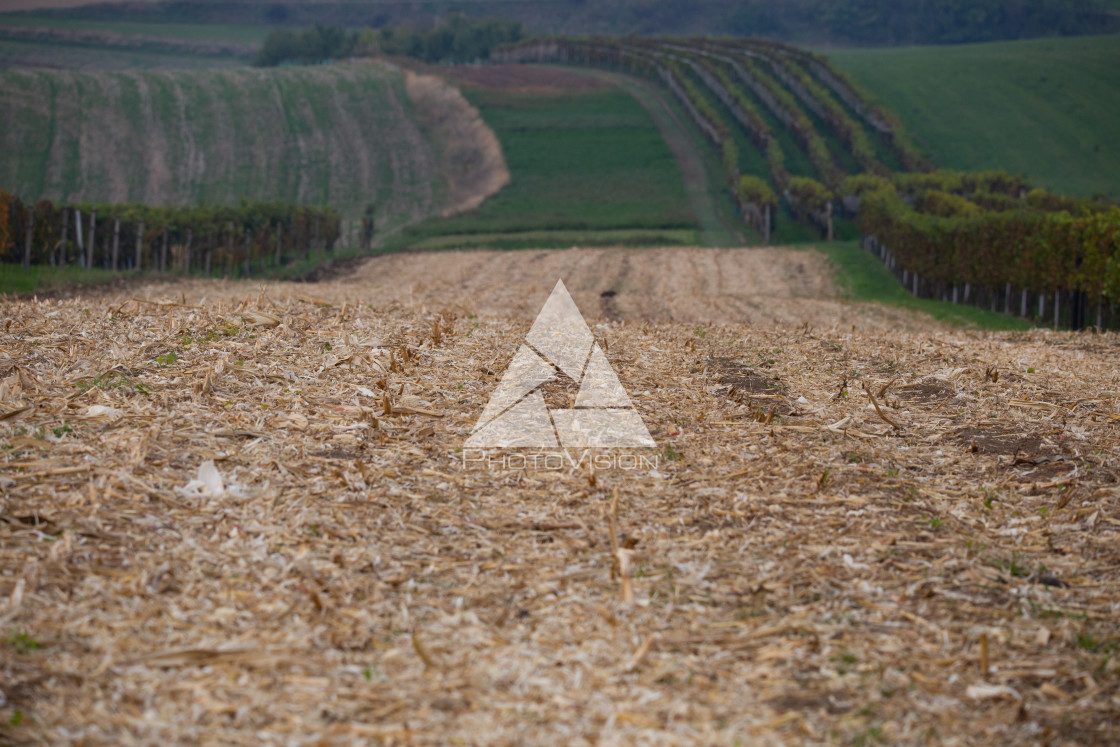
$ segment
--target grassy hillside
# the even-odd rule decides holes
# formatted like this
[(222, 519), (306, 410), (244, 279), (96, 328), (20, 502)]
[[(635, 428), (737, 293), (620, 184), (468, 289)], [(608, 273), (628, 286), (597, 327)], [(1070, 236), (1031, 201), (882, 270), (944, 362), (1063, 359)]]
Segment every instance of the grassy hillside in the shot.
[(0, 184), (25, 199), (186, 204), (207, 201), (232, 204), (242, 198), (273, 199), (333, 207), (352, 217), (372, 201), (383, 227), (438, 213), (446, 191), (439, 156), (417, 119), (399, 71), (368, 63), (339, 66), (272, 70), (242, 69), (172, 72), (82, 73), (73, 72), (19, 71), (0, 72), (0, 152), (25, 154), (21, 157), (0, 159)]
[(940, 167), (967, 170), (1002, 169), (1027, 175), (1040, 186), (1081, 197), (1101, 193), (1120, 198), (1120, 36), (1100, 36), (939, 47), (829, 51), (829, 56), (838, 67), (853, 76), (902, 119), (930, 159)]
[[(512, 248), (523, 246), (570, 246), (574, 244), (696, 243), (698, 225), (689, 204), (678, 164), (654, 122), (630, 94), (575, 73), (526, 68), (480, 70), (483, 75), (506, 76), (497, 86), (466, 82), (464, 93), (499, 137), (511, 175), (511, 183), (476, 211), (416, 226), (405, 233), (398, 242), (413, 247), (486, 246)], [(538, 85), (547, 78), (549, 88)]]
[(115, 21), (102, 21), (82, 19), (59, 18), (48, 15), (20, 14), (16, 15), (0, 15), (0, 27), (43, 27), (62, 30), (91, 30), (193, 41), (232, 42), (247, 44), (258, 44), (267, 36), (271, 29), (265, 25), (203, 24)]

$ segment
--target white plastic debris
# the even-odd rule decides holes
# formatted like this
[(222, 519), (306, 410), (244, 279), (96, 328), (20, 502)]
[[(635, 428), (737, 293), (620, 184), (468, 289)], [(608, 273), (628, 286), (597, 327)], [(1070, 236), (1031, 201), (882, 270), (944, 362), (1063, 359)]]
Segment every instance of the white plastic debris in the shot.
[(979, 700), (1001, 698), (1010, 698), (1016, 700), (1021, 700), (1022, 696), (1014, 689), (1005, 685), (998, 685), (983, 683), (968, 686), (966, 693), (969, 698)]
[(102, 405), (92, 405), (87, 410), (83, 417), (88, 418), (94, 418), (101, 417), (114, 418), (122, 415), (122, 410)]
[(226, 493), (222, 477), (212, 460), (205, 460), (200, 465), (196, 477), (185, 486), (176, 490), (181, 494), (190, 497), (217, 497)]

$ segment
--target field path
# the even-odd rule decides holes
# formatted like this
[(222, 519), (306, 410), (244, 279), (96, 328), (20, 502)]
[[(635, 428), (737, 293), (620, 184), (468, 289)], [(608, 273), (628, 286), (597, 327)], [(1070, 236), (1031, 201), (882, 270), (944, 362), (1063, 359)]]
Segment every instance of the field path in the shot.
[[(812, 251), (676, 249), (432, 253), (380, 256), (342, 278), (316, 284), (180, 280), (62, 298), (0, 300), (0, 743), (443, 744), (1114, 744), (1120, 741), (1120, 623), (1120, 334), (969, 332), (835, 298), (822, 257)], [(526, 469), (524, 450), (467, 453), (466, 441), (554, 283), (562, 276), (657, 446), (639, 453), (557, 454)], [(567, 407), (571, 381), (543, 391), (547, 407)]]
[(631, 94), (650, 115), (676, 159), (681, 171), (689, 201), (701, 227), (701, 239), (707, 246), (723, 246), (744, 245), (746, 241), (736, 224), (736, 217), (726, 215), (712, 193), (712, 184), (722, 184), (721, 178), (709, 174), (695, 141), (686, 130), (687, 126), (670, 107), (661, 88), (634, 76), (592, 71), (592, 74), (611, 81)]

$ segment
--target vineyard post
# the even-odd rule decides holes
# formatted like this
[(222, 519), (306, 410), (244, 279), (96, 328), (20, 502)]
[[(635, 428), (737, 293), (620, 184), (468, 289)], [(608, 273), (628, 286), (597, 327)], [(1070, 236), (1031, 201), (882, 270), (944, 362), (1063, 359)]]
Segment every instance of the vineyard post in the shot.
[(191, 252), (193, 237), (193, 227), (188, 225), (184, 256), (184, 274), (190, 275), (191, 271)]
[(95, 249), (96, 210), (96, 209), (91, 209), (88, 248), (86, 255), (86, 266), (85, 268), (87, 272), (91, 271)]
[(144, 230), (144, 221), (142, 218), (138, 225), (135, 248), (135, 265), (134, 269), (139, 272), (142, 268), (142, 245)]
[(229, 221), (227, 224), (227, 236), (226, 255), (223, 262), (223, 278), (227, 277), (230, 273), (230, 269), (233, 253), (233, 222)]
[(59, 250), (58, 267), (65, 267), (67, 258), (68, 225), (69, 211), (67, 208), (63, 208), (61, 235)]
[(247, 227), (245, 230), (245, 276), (248, 277), (251, 275), (251, 232)]
[(29, 207), (26, 211), (26, 222), (25, 243), (22, 264), (24, 273), (29, 273), (30, 269), (31, 245), (34, 222), (34, 209)]
[(119, 257), (120, 223), (120, 219), (118, 215), (114, 222), (114, 229), (112, 245), (111, 260), (111, 268), (115, 273), (118, 269)]
[(83, 263), (84, 254), (84, 250), (82, 230), (81, 212), (79, 208), (75, 213), (76, 244), (78, 251), (77, 259), (79, 260), (79, 264)]

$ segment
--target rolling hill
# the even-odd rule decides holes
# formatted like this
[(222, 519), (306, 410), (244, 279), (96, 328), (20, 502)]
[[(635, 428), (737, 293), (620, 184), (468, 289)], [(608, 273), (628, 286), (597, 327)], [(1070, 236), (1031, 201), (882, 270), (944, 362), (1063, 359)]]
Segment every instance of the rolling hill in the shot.
[(1084, 198), (1100, 192), (1113, 198), (1120, 196), (1120, 38), (1113, 36), (1065, 38), (940, 47), (835, 50), (827, 53), (833, 64), (853, 77), (905, 123), (922, 150), (938, 167), (965, 170), (1000, 169), (1024, 174), (1042, 187)]
[(444, 212), (466, 199), (457, 185), (469, 185), (473, 194), (489, 195), (505, 181), (505, 170), (498, 144), (460, 94), (433, 79), (408, 81), (398, 69), (382, 64), (358, 63), (325, 67), (99, 73), (29, 70), (0, 73), (0, 151), (26, 155), (0, 162), (0, 183), (26, 200), (44, 198), (65, 201), (141, 202), (149, 204), (234, 203), (241, 199), (291, 201), (311, 205), (331, 205), (346, 216), (355, 216), (369, 203), (376, 205), (379, 225), (386, 228)]

